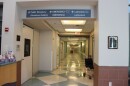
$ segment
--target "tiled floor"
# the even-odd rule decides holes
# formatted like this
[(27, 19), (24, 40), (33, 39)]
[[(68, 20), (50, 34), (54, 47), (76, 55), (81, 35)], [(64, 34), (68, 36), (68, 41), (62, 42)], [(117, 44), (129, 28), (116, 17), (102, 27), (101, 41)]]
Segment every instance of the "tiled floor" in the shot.
[(84, 64), (84, 60), (80, 58), (80, 55), (75, 53), (76, 54), (69, 54), (65, 59), (61, 61), (61, 65), (58, 69), (53, 71), (49, 73), (50, 72), (39, 72), (39, 73), (35, 75), (36, 76), (32, 78), (24, 83), (22, 86), (93, 86), (93, 77), (92, 79), (88, 79), (87, 75), (86, 77), (83, 77), (83, 73), (85, 70)]

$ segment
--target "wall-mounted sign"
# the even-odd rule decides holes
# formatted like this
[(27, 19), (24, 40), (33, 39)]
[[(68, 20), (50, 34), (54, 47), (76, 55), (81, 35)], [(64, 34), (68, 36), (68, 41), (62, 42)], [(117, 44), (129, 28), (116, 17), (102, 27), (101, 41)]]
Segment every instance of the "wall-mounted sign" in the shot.
[(108, 36), (108, 49), (118, 49), (118, 36)]
[(49, 9), (45, 10), (39, 9), (37, 10), (27, 10), (26, 16), (27, 18), (32, 17), (77, 17), (75, 18), (80, 17), (91, 17), (91, 10), (89, 9)]

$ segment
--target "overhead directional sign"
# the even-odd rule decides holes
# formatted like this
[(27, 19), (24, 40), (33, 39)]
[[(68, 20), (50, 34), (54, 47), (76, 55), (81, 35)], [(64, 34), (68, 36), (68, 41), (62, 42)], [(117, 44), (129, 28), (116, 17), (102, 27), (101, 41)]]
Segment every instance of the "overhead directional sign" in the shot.
[(91, 10), (89, 9), (47, 9), (45, 10), (40, 9), (36, 10), (27, 10), (26, 16), (27, 18), (34, 17), (91, 17)]

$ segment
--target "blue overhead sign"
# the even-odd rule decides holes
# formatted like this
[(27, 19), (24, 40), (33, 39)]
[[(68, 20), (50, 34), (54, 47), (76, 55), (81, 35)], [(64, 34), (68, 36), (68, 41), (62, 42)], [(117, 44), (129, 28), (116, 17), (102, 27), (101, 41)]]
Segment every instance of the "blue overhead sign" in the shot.
[(39, 9), (37, 10), (27, 10), (27, 11), (26, 17), (29, 18), (35, 17), (33, 18), (38, 17), (77, 17), (75, 18), (80, 17), (91, 17), (91, 11), (89, 8), (88, 10), (84, 9), (49, 9), (45, 10)]

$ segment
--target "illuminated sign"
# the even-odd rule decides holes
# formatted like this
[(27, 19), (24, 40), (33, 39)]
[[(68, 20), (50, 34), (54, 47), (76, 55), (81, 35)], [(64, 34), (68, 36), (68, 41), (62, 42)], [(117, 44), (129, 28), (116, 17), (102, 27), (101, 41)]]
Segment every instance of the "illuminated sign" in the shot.
[(35, 17), (33, 18), (38, 17), (91, 17), (91, 10), (90, 9), (86, 10), (88, 9), (52, 9), (48, 10), (50, 9), (45, 10), (40, 9), (36, 10), (27, 10), (26, 17), (28, 18), (32, 17), (30, 18)]

